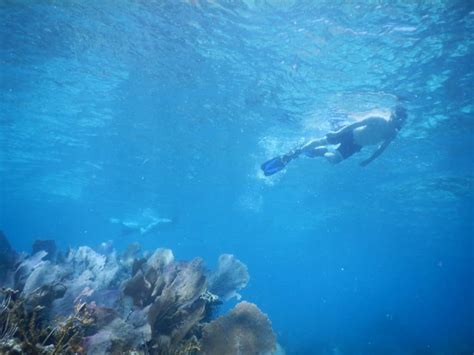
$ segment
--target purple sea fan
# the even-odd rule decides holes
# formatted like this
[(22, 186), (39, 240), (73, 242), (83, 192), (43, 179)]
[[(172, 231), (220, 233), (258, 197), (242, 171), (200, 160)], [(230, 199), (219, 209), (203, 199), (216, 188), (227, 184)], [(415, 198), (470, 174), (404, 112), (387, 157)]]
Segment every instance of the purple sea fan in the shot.
[(84, 346), (87, 350), (87, 353), (96, 355), (101, 354), (116, 354), (129, 353), (132, 349), (137, 350), (142, 348), (146, 342), (150, 341), (151, 337), (151, 333), (150, 326), (147, 324), (140, 328), (136, 328), (130, 324), (119, 318), (116, 318), (94, 335), (84, 338)]
[(212, 273), (209, 277), (209, 291), (226, 301), (235, 296), (238, 300), (242, 297), (236, 292), (245, 287), (250, 279), (247, 266), (231, 254), (223, 254), (219, 257), (217, 270)]
[(207, 355), (217, 355), (260, 354), (273, 353), (276, 349), (276, 338), (273, 332), (269, 318), (263, 313), (258, 308), (254, 303), (242, 302), (235, 306), (231, 312), (205, 325), (203, 329), (202, 348), (202, 354)]

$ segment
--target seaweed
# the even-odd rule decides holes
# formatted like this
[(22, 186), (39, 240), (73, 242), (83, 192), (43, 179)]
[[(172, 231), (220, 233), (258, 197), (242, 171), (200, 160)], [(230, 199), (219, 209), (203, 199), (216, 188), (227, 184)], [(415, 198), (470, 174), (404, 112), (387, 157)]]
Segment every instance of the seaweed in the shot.
[(13, 290), (9, 289), (2, 289), (2, 301), (0, 304), (0, 318), (1, 322), (0, 325), (0, 344), (7, 340), (13, 338), (18, 329), (18, 328), (10, 319), (10, 307), (12, 296), (15, 294)]
[(63, 321), (59, 323), (53, 331), (55, 341), (54, 344), (54, 349), (52, 355), (68, 353), (84, 353), (85, 351), (82, 345), (82, 339), (86, 328), (92, 325), (94, 321), (91, 313), (84, 303), (75, 305), (75, 313), (69, 316)]
[(85, 352), (81, 345), (84, 330), (92, 323), (92, 318), (90, 312), (88, 312), (85, 304), (78, 304), (75, 308), (75, 312), (53, 326), (45, 321), (44, 315), (46, 308), (42, 306), (37, 306), (31, 309), (27, 305), (26, 300), (20, 296), (19, 290), (5, 289), (1, 289), (0, 293), (3, 299), (0, 310), (0, 322), (1, 326), (0, 345), (0, 352), (7, 354), (19, 354), (23, 353), (36, 354), (80, 354)]

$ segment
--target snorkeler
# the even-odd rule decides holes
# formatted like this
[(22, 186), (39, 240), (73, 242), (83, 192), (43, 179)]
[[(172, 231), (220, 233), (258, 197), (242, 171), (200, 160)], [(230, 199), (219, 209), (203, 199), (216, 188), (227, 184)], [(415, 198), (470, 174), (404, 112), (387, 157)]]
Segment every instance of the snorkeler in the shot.
[[(364, 167), (381, 155), (400, 130), (407, 117), (406, 109), (401, 105), (397, 105), (387, 118), (380, 115), (369, 115), (359, 121), (348, 125), (335, 132), (328, 132), (325, 137), (314, 140), (284, 155), (272, 159), (264, 163), (261, 167), (265, 176), (270, 176), (281, 170), (292, 160), (296, 158), (302, 153), (311, 158), (318, 157), (325, 157), (331, 164), (336, 164), (348, 158), (359, 151), (365, 146), (379, 144), (378, 148), (374, 152), (370, 157), (359, 164)], [(331, 150), (327, 149), (329, 145), (338, 145), (337, 149)]]
[(169, 218), (162, 218), (156, 216), (153, 210), (147, 208), (143, 210), (137, 215), (132, 218), (128, 218), (123, 220), (116, 218), (110, 218), (110, 222), (114, 224), (118, 224), (122, 227), (121, 234), (123, 236), (140, 234), (138, 235), (146, 235), (156, 231), (164, 225), (168, 225), (173, 223), (173, 220)]

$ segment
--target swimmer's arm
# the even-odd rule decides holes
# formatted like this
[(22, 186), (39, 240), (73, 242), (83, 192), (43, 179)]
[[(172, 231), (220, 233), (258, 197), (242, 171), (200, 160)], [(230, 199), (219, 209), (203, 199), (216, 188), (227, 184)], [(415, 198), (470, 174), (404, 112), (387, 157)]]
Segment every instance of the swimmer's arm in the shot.
[(141, 227), (140, 230), (140, 234), (145, 234), (149, 232), (151, 230), (157, 225), (160, 223), (158, 222), (160, 221), (156, 220), (152, 222), (145, 227)]
[(382, 154), (382, 152), (386, 149), (393, 139), (395, 137), (390, 137), (392, 138), (389, 138), (381, 144), (375, 152), (367, 159), (361, 162), (360, 161), (360, 166), (364, 167), (366, 166)]

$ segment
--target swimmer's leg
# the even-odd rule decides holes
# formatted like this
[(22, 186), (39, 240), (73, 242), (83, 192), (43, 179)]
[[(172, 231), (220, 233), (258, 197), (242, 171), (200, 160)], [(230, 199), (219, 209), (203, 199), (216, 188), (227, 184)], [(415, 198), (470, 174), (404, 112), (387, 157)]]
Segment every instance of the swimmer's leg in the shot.
[(330, 163), (335, 165), (336, 164), (340, 163), (344, 158), (338, 150), (336, 150), (334, 151), (325, 153), (324, 156)]
[(325, 156), (326, 153), (328, 153), (328, 149), (324, 146), (319, 146), (312, 149), (306, 149), (304, 152), (304, 154), (308, 157), (312, 158), (316, 157), (320, 157)]
[(315, 157), (322, 156), (327, 152), (327, 148), (324, 146), (328, 144), (326, 137), (325, 137), (311, 141), (303, 146), (301, 150), (305, 155), (312, 158)]

